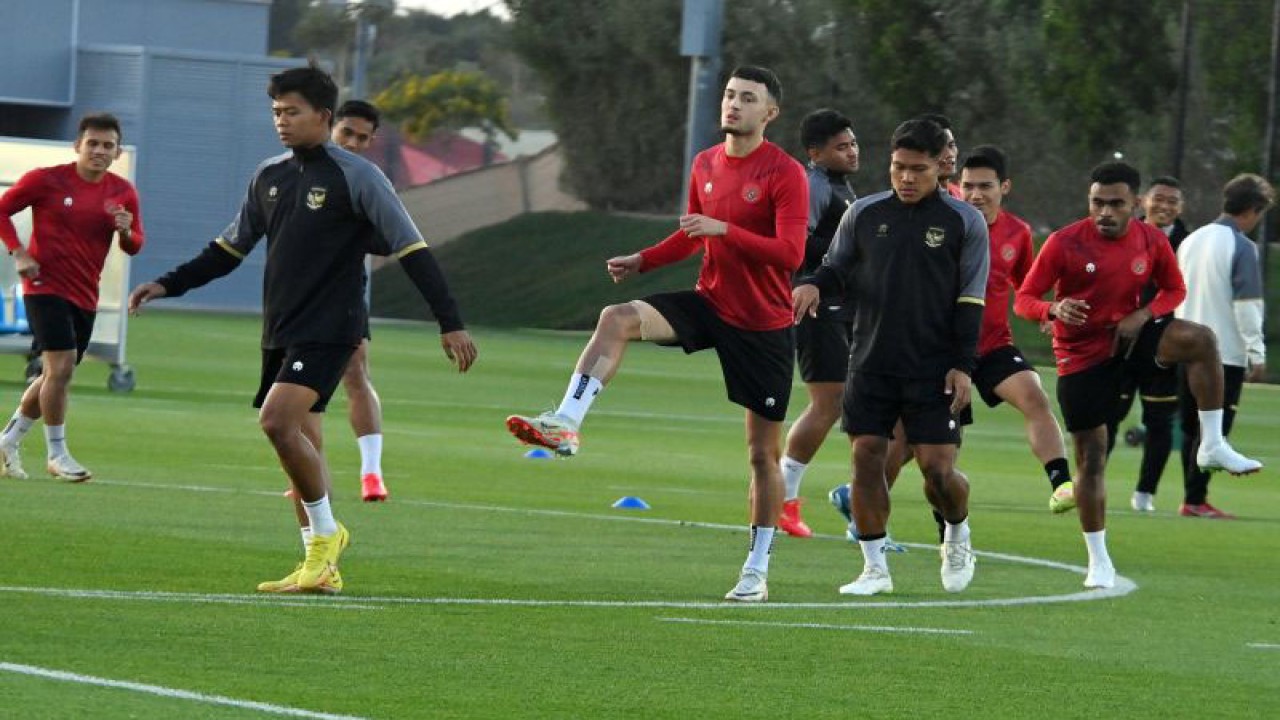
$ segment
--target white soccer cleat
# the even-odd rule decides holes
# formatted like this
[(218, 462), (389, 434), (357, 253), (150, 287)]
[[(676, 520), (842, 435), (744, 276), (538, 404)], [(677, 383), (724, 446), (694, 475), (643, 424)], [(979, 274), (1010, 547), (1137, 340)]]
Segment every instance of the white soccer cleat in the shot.
[(29, 476), (22, 466), (19, 449), (19, 445), (10, 445), (0, 444), (0, 474), (19, 480), (26, 480)]
[(1233, 475), (1241, 475), (1254, 473), (1260, 470), (1263, 466), (1261, 462), (1244, 456), (1233, 449), (1224, 439), (1223, 441), (1208, 449), (1202, 444), (1197, 452), (1196, 461), (1198, 466), (1205, 472), (1212, 472), (1218, 470), (1224, 470)]
[(1084, 583), (1084, 587), (1090, 589), (1109, 589), (1114, 587), (1116, 574), (1114, 566), (1110, 564), (1100, 564), (1096, 565), (1091, 563)]
[(843, 595), (868, 596), (879, 594), (888, 594), (893, 592), (893, 583), (887, 569), (877, 566), (869, 565), (864, 567), (862, 573), (853, 581), (839, 588), (839, 593)]
[(736, 586), (724, 596), (725, 600), (733, 602), (752, 603), (761, 603), (767, 601), (768, 597), (766, 574), (752, 569), (744, 569)]
[(1131, 506), (1134, 511), (1141, 513), (1154, 513), (1156, 509), (1154, 505), (1154, 497), (1153, 493), (1140, 492), (1134, 492), (1131, 498)]
[(523, 443), (545, 447), (562, 457), (571, 457), (577, 454), (580, 442), (577, 425), (570, 419), (551, 412), (546, 412), (536, 416), (528, 416), (512, 415), (507, 418), (506, 423), (509, 432)]
[(71, 482), (83, 482), (91, 479), (92, 473), (82, 466), (68, 454), (62, 454), (49, 458), (47, 468), (50, 475), (56, 479), (65, 480)]
[(975, 572), (976, 558), (968, 541), (961, 542), (943, 542), (940, 551), (942, 560), (941, 571), (941, 578), (943, 587), (947, 592), (956, 593), (963, 591), (970, 583)]

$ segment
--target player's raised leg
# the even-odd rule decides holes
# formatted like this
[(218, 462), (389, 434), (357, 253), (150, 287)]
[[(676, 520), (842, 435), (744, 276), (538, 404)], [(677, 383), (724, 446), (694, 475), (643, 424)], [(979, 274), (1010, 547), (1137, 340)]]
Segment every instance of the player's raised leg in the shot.
[(1050, 510), (1055, 513), (1063, 513), (1075, 508), (1074, 489), (1062, 430), (1050, 407), (1049, 400), (1035, 371), (1028, 369), (1011, 375), (996, 386), (995, 393), (1015, 408), (1024, 416), (1026, 434), (1033, 454), (1042, 464), (1051, 487)]

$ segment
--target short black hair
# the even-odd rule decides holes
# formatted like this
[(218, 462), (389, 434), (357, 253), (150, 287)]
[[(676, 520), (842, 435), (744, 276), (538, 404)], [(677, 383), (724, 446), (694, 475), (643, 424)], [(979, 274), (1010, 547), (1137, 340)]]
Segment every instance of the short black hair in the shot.
[(1177, 178), (1167, 175), (1162, 176), (1158, 176), (1151, 180), (1148, 189), (1157, 185), (1161, 185), (1177, 189), (1181, 189), (1181, 183)]
[(88, 114), (82, 117), (78, 123), (77, 138), (82, 137), (87, 129), (91, 129), (116, 132), (117, 138), (117, 144), (122, 144), (123, 135), (118, 118), (111, 113), (101, 112)]
[(961, 170), (968, 169), (986, 168), (991, 169), (995, 172), (998, 180), (1002, 182), (1008, 179), (1006, 154), (997, 147), (992, 145), (982, 145), (973, 148), (961, 167)]
[(339, 107), (335, 114), (335, 121), (348, 117), (354, 117), (361, 118), (370, 122), (375, 133), (380, 124), (380, 111), (372, 104), (363, 100), (348, 100)]
[(936, 124), (944, 130), (952, 130), (953, 126), (950, 120), (947, 116), (939, 113), (925, 113), (918, 116), (916, 119), (927, 120), (931, 121)]
[(1230, 215), (1238, 215), (1253, 210), (1264, 211), (1273, 205), (1275, 201), (1275, 191), (1271, 184), (1264, 178), (1256, 174), (1246, 173), (1235, 177), (1226, 184), (1223, 191), (1223, 213)]
[(743, 65), (735, 68), (730, 74), (730, 78), (738, 78), (760, 83), (764, 85), (775, 104), (781, 105), (782, 99), (782, 90), (780, 82), (775, 74), (770, 70), (761, 66)]
[(800, 137), (802, 146), (806, 148), (818, 148), (823, 146), (833, 137), (845, 131), (852, 129), (852, 123), (849, 118), (835, 110), (827, 108), (823, 108), (810, 113), (803, 118), (800, 125)]
[(1135, 195), (1140, 192), (1141, 178), (1139, 171), (1135, 167), (1123, 162), (1114, 161), (1103, 163), (1094, 167), (1091, 172), (1090, 177), (1091, 182), (1103, 185), (1122, 183), (1127, 184)]
[(947, 141), (945, 130), (939, 125), (931, 120), (920, 118), (916, 118), (902, 123), (895, 130), (891, 139), (891, 150), (905, 149), (923, 152), (932, 157), (938, 157), (946, 147)]
[(288, 93), (295, 92), (302, 96), (315, 110), (329, 110), (331, 124), (338, 96), (338, 88), (330, 75), (319, 67), (313, 58), (305, 67), (291, 68), (271, 76), (266, 93), (274, 100)]

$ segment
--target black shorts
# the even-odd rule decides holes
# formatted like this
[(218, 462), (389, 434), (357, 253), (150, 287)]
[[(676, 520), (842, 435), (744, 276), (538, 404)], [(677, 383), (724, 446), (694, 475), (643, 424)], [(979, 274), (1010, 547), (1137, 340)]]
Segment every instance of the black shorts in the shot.
[(978, 358), (977, 364), (972, 377), (973, 387), (988, 407), (996, 407), (1004, 401), (995, 393), (996, 387), (1010, 377), (1020, 372), (1029, 370), (1034, 371), (1034, 367), (1026, 361), (1024, 355), (1016, 346), (1008, 345), (994, 350)]
[(749, 331), (730, 326), (719, 318), (704, 298), (691, 290), (647, 296), (641, 299), (660, 313), (676, 333), (678, 344), (687, 354), (714, 347), (720, 360), (728, 399), (769, 420), (779, 422), (785, 420), (791, 390), (793, 366), (794, 334), (791, 327), (768, 331)]
[(847, 380), (843, 397), (842, 430), (849, 435), (871, 435), (890, 437), (899, 417), (903, 423), (908, 444), (961, 444), (961, 422), (949, 410), (953, 398), (945, 393), (945, 379), (925, 380), (866, 373), (852, 373)]
[(848, 372), (848, 364), (851, 336), (851, 324), (840, 320), (804, 317), (796, 328), (796, 356), (802, 380), (807, 383), (824, 382), (845, 382)]
[(350, 357), (355, 350), (354, 346), (312, 343), (285, 348), (263, 349), (260, 385), (252, 407), (261, 408), (271, 387), (276, 383), (287, 383), (305, 386), (317, 392), (319, 397), (310, 412), (323, 412), (341, 380)]
[(1130, 349), (1121, 349), (1122, 354), (1082, 371), (1059, 377), (1057, 395), (1067, 432), (1083, 432), (1109, 423), (1116, 416), (1117, 406), (1128, 387), (1159, 389), (1171, 373), (1176, 389), (1176, 367), (1163, 367), (1156, 360), (1159, 342), (1171, 319), (1166, 316), (1146, 322)]
[(80, 362), (90, 343), (96, 312), (85, 310), (57, 295), (45, 294), (31, 294), (23, 297), (29, 322), (34, 338), (32, 349), (35, 354), (45, 351), (61, 351), (76, 350), (76, 363)]

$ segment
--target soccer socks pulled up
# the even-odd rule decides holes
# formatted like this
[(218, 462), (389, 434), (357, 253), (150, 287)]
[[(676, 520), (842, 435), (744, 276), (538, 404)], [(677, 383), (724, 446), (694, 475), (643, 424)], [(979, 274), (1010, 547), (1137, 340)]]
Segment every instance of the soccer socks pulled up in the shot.
[(888, 571), (885, 550), (887, 534), (879, 534), (878, 536), (865, 538), (859, 537), (859, 545), (864, 557), (864, 567), (876, 567), (886, 572)]
[(1049, 482), (1055, 491), (1060, 485), (1071, 480), (1069, 465), (1068, 461), (1064, 458), (1057, 458), (1044, 464), (1044, 469)]
[(799, 496), (799, 489), (803, 475), (807, 467), (807, 463), (802, 463), (784, 455), (780, 463), (780, 467), (785, 489), (784, 501), (789, 501), (795, 499)]
[(338, 532), (338, 527), (331, 508), (329, 499), (326, 495), (313, 502), (303, 502), (302, 504), (307, 515), (311, 530), (314, 535), (327, 536), (332, 535)]
[(44, 430), (46, 441), (48, 458), (52, 458), (68, 454), (65, 435), (65, 425), (45, 425)]
[(597, 379), (581, 373), (574, 373), (566, 390), (564, 397), (556, 410), (556, 414), (571, 420), (576, 426), (580, 426), (593, 401), (603, 388), (603, 384)]
[(1106, 545), (1105, 537), (1106, 531), (1105, 529), (1093, 532), (1083, 532), (1087, 548), (1089, 559), (1090, 566), (1111, 566), (1112, 564)]
[(361, 436), (356, 439), (359, 447), (361, 456), (361, 476), (369, 474), (382, 475), (381, 462), (383, 439), (382, 433)]
[(1223, 410), (1202, 410), (1198, 411), (1200, 427), (1200, 442), (1202, 448), (1213, 448), (1223, 442), (1222, 426)]
[(743, 570), (753, 570), (763, 574), (767, 574), (772, 544), (775, 532), (775, 527), (750, 526), (751, 542), (747, 559), (743, 566)]
[(22, 439), (33, 426), (37, 419), (26, 417), (19, 408), (13, 415), (0, 434), (0, 444), (15, 446), (21, 443)]
[(300, 532), (302, 540), (304, 555), (310, 544), (313, 534), (311, 527), (301, 527)]
[(943, 542), (968, 542), (970, 539), (970, 529), (966, 518), (957, 524), (945, 523)]

